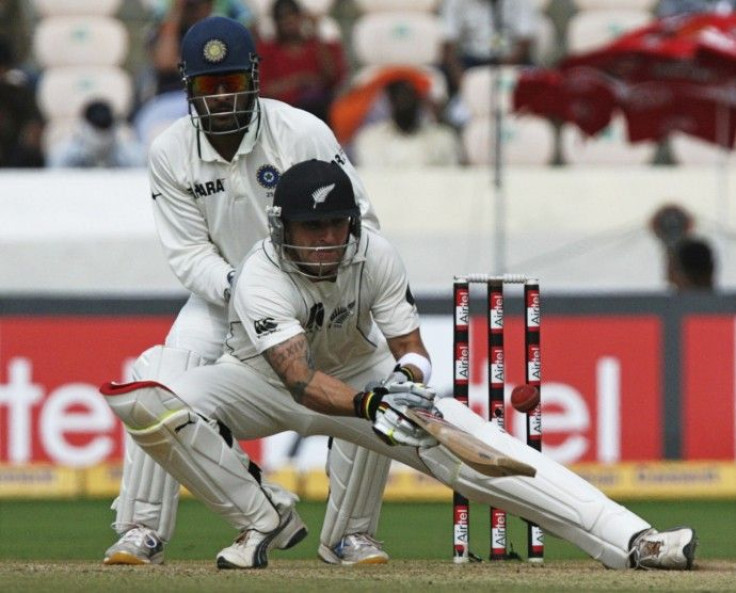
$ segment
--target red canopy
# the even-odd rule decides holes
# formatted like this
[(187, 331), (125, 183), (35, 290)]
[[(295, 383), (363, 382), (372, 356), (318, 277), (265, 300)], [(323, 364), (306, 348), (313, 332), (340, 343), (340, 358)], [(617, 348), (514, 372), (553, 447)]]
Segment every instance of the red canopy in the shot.
[(568, 57), (555, 69), (527, 69), (521, 75), (514, 92), (514, 109), (521, 113), (527, 112), (576, 124), (585, 134), (594, 135), (607, 126), (617, 109), (625, 115), (630, 141), (659, 140), (676, 130), (719, 145), (733, 147), (736, 132), (736, 15), (698, 14), (663, 19), (624, 35), (600, 49)]

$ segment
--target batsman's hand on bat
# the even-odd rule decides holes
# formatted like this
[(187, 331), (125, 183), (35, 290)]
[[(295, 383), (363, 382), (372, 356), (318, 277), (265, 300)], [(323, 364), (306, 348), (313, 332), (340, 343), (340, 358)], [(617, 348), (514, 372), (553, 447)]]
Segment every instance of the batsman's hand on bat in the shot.
[(370, 420), (373, 424), (373, 429), (382, 440), (391, 445), (404, 445), (416, 447), (427, 447), (437, 445), (437, 440), (406, 417), (404, 413), (407, 408), (419, 408), (429, 410), (433, 408), (435, 393), (432, 389), (422, 384), (406, 381), (401, 383), (381, 384), (369, 383), (364, 390), (354, 397), (355, 415)]
[(381, 382), (382, 386), (387, 388), (392, 385), (401, 384), (414, 381), (413, 375), (410, 369), (397, 365), (388, 377)]

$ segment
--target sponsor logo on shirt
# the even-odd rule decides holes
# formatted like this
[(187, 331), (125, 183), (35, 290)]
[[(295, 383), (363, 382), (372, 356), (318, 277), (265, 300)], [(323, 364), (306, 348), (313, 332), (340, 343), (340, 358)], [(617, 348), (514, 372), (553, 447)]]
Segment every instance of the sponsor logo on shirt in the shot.
[(276, 331), (278, 326), (273, 318), (264, 318), (254, 322), (254, 328), (256, 333), (258, 337), (264, 337)]
[(209, 196), (216, 193), (225, 192), (224, 182), (224, 178), (219, 178), (212, 181), (202, 182), (195, 182), (190, 188), (190, 192), (195, 199)]
[(273, 189), (276, 185), (280, 177), (280, 172), (272, 164), (267, 164), (261, 166), (257, 171), (256, 175), (258, 183), (263, 187), (267, 189)]
[(305, 332), (310, 333), (320, 329), (322, 327), (324, 320), (324, 307), (322, 303), (316, 303), (311, 307), (308, 319), (305, 325)]
[(330, 316), (329, 327), (332, 328), (341, 328), (346, 321), (353, 315), (355, 306), (355, 300), (346, 306), (337, 307)]

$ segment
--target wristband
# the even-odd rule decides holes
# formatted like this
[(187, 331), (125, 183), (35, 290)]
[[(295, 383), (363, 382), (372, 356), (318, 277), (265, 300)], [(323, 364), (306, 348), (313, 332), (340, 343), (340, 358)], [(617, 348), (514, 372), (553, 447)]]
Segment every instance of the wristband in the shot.
[(400, 373), (404, 375), (409, 382), (415, 382), (414, 372), (408, 367), (397, 364), (393, 369), (393, 373)]
[[(422, 374), (422, 383), (428, 384), (430, 380), (432, 371), (432, 366), (430, 360), (424, 356), (414, 352), (410, 352), (405, 354), (397, 361), (400, 372), (406, 372), (400, 368), (410, 364), (420, 370)], [(416, 379), (410, 377), (411, 382)]]
[(374, 422), (381, 401), (385, 392), (381, 393), (380, 394), (373, 390), (369, 391), (363, 391), (358, 393), (354, 396), (353, 403), (356, 417), (363, 418)]

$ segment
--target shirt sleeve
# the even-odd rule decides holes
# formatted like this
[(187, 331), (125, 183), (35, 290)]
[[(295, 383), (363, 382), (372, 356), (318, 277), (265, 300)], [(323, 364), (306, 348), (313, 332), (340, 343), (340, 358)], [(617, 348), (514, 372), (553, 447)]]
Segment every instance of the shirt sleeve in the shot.
[(370, 275), (375, 284), (374, 293), (374, 303), (371, 309), (374, 321), (386, 338), (406, 335), (419, 327), (419, 317), (414, 297), (411, 291), (406, 271), (404, 265), (395, 249), (386, 241), (377, 235), (373, 235), (368, 247), (369, 251), (368, 256)]
[(222, 305), (226, 303), (226, 292), (229, 288), (228, 275), (233, 269), (224, 259), (210, 239), (207, 222), (195, 203), (190, 188), (184, 186), (174, 175), (175, 165), (169, 161), (165, 152), (154, 143), (149, 161), (149, 177), (153, 201), (154, 218), (159, 236), (165, 255), (172, 270), (185, 288), (214, 304)]
[(305, 331), (297, 317), (294, 291), (288, 280), (288, 276), (284, 275), (279, 271), (273, 272), (254, 258), (250, 258), (244, 264), (240, 277), (247, 277), (248, 281), (237, 281), (232, 305), (237, 317), (241, 321), (245, 332), (258, 354), (263, 352)]

